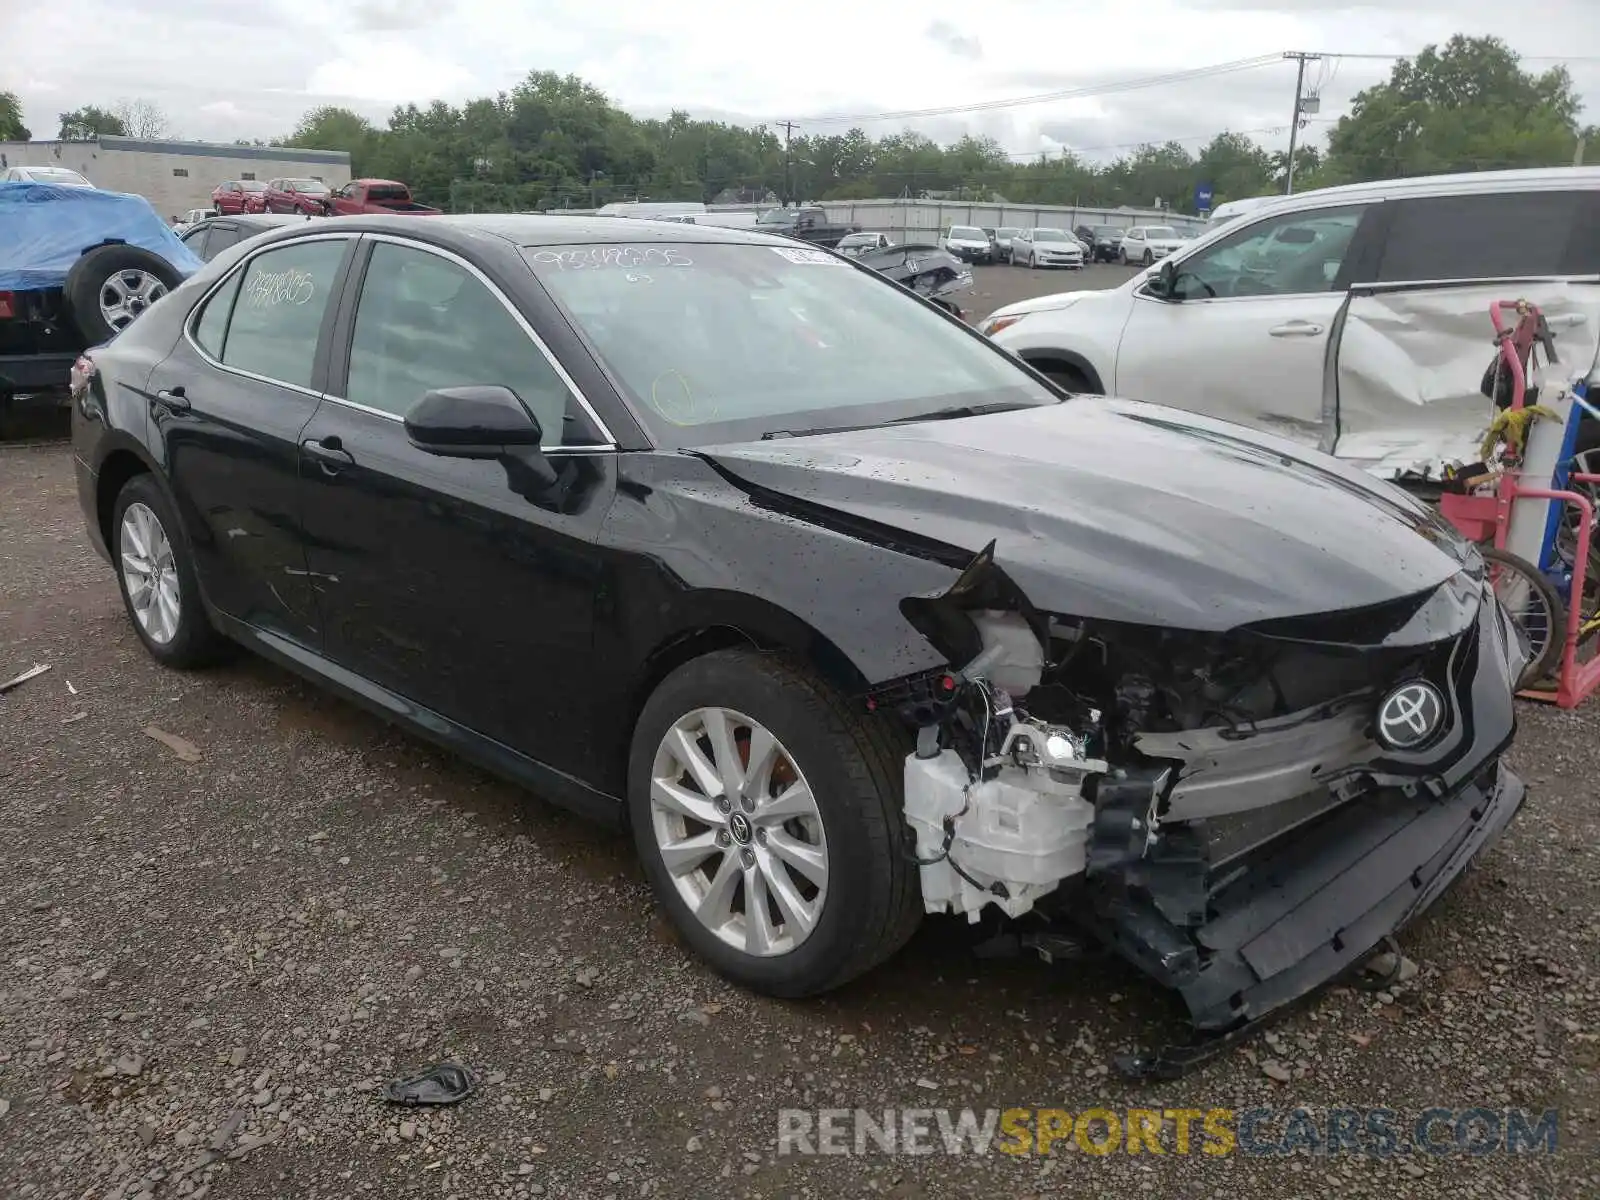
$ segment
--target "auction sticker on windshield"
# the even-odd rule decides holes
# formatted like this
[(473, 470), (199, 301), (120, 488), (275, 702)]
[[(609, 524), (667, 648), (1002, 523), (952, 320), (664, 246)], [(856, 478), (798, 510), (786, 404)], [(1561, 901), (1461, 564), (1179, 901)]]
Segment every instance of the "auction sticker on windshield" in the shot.
[(845, 265), (842, 260), (822, 250), (806, 248), (772, 247), (773, 252), (796, 264), (837, 265)]

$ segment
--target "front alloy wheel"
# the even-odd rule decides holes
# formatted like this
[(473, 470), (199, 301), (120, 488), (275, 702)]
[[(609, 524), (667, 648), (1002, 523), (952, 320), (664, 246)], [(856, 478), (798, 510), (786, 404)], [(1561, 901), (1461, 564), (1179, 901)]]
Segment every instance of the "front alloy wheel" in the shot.
[(827, 897), (828, 851), (821, 815), (809, 787), (782, 743), (759, 722), (728, 708), (703, 708), (685, 715), (670, 728), (658, 747), (651, 780), (652, 833), (680, 897), (706, 929), (726, 944), (756, 957), (783, 954), (797, 948), (813, 932)]
[(903, 815), (904, 753), (896, 728), (848, 703), (812, 671), (778, 654), (745, 648), (716, 651), (694, 659), (670, 673), (647, 700), (633, 729), (628, 775), (628, 815), (641, 863), (662, 908), (688, 946), (728, 979), (773, 996), (796, 997), (828, 991), (874, 967), (899, 949), (921, 920), (918, 880)]

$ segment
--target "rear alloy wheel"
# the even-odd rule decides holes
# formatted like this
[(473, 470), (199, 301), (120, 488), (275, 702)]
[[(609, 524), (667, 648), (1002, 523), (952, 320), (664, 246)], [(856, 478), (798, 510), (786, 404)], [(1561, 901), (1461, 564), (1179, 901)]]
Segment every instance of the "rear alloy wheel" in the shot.
[(896, 757), (884, 731), (846, 707), (822, 681), (772, 655), (737, 649), (695, 659), (669, 676), (647, 702), (636, 727), (630, 758), (629, 815), (643, 866), (662, 905), (685, 940), (719, 972), (748, 987), (777, 996), (803, 996), (834, 988), (885, 960), (903, 944), (921, 918), (913, 866), (908, 859)]
[(225, 643), (209, 624), (178, 522), (167, 499), (151, 474), (133, 476), (118, 495), (114, 508), (109, 549), (116, 564), (119, 588), (136, 633), (152, 657), (165, 665), (177, 667), (199, 666), (214, 659)]

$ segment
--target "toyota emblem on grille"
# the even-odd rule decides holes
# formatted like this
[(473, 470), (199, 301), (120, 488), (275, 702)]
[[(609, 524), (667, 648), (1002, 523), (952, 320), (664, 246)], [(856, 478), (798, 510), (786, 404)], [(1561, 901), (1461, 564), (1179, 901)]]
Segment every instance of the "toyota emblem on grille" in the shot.
[(1445, 715), (1444, 697), (1440, 690), (1430, 682), (1418, 680), (1403, 684), (1391, 691), (1380, 704), (1377, 715), (1377, 736), (1384, 745), (1394, 750), (1410, 750), (1421, 746), (1430, 740), (1442, 727)]

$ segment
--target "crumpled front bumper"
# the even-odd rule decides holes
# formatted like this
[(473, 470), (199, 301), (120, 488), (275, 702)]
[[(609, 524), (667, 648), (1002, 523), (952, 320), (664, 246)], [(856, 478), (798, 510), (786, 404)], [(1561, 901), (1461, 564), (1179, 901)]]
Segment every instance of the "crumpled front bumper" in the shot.
[(1524, 802), (1525, 786), (1500, 760), (1516, 728), (1511, 694), (1526, 651), (1507, 629), (1503, 610), (1491, 601), (1480, 606), (1471, 630), (1462, 634), (1451, 657), (1447, 691), (1455, 722), (1431, 762), (1391, 756), (1371, 764), (1375, 787), (1341, 803), (1324, 803), (1313, 818), (1232, 858), (1215, 859), (1205, 846), (1203, 821), (1159, 855), (1123, 860), (1086, 881), (1094, 929), (1127, 959), (1183, 996), (1197, 1032), (1214, 1036), (1239, 1030), (1334, 979), (1427, 909), (1503, 831)]
[(1520, 808), (1526, 792), (1521, 780), (1498, 763), (1442, 801), (1389, 791), (1345, 807), (1315, 833), (1254, 864), (1248, 873), (1212, 897), (1212, 917), (1192, 935), (1209, 953), (1204, 967), (1178, 986), (1198, 1030), (1215, 1032), (1263, 1015), (1333, 979), (1430, 906), (1457, 879), (1478, 854), (1493, 844)]

